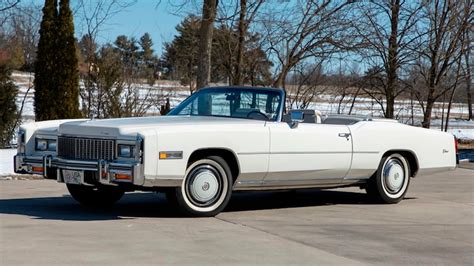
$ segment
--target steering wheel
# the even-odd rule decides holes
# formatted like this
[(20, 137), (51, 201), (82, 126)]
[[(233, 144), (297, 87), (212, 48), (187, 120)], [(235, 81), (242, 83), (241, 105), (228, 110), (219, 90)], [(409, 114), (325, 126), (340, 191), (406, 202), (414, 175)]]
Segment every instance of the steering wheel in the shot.
[[(266, 121), (270, 120), (268, 116), (264, 113), (256, 110), (252, 110), (254, 111), (250, 111), (247, 115), (247, 118), (251, 118), (251, 117), (252, 114), (256, 114), (263, 117)], [(258, 118), (258, 117), (256, 118), (257, 120)], [(252, 119), (256, 119), (254, 118), (252, 118)], [(261, 120), (260, 118), (259, 120)]]

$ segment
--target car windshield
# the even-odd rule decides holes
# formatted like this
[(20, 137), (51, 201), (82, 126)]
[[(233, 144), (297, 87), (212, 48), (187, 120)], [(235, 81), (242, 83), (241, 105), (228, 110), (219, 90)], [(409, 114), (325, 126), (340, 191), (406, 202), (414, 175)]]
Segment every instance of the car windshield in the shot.
[(280, 112), (281, 107), (282, 92), (274, 89), (244, 88), (210, 88), (203, 89), (195, 93), (185, 100), (169, 113), (169, 115), (204, 116), (226, 117), (276, 121)]

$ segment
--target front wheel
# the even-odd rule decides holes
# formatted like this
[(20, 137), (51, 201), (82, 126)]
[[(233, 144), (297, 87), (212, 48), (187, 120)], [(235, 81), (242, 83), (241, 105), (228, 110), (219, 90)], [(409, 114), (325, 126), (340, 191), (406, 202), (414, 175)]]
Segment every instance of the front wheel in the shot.
[(410, 178), (410, 169), (406, 158), (399, 154), (395, 153), (382, 158), (378, 169), (376, 173), (369, 181), (367, 185), (366, 190), (369, 196), (378, 201), (385, 203), (397, 203), (403, 199), (408, 189)]
[(187, 170), (181, 187), (175, 190), (177, 202), (183, 211), (188, 214), (194, 216), (207, 217), (214, 216), (221, 212), (226, 206), (230, 199), (232, 188), (232, 175), (230, 169), (225, 160), (217, 156), (211, 156), (198, 160), (190, 165)]
[(124, 195), (124, 191), (116, 187), (106, 186), (95, 187), (89, 186), (79, 185), (67, 184), (67, 187), (72, 197), (77, 201), (83, 205), (89, 207), (107, 207), (111, 206), (119, 200)]

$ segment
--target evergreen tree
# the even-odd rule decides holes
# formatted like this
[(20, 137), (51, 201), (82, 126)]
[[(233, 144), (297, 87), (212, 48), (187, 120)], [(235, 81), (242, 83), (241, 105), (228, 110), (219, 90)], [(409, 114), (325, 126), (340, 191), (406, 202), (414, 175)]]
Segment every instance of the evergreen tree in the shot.
[(60, 0), (59, 15), (57, 21), (57, 48), (56, 53), (57, 57), (57, 82), (55, 102), (56, 111), (57, 115), (56, 118), (75, 118), (82, 117), (79, 108), (79, 80), (78, 61), (74, 35), (73, 15), (70, 7), (69, 0)]
[(152, 49), (153, 43), (150, 35), (148, 34), (150, 33), (145, 33), (140, 39), (139, 45), (140, 44), (142, 50), (141, 55), (142, 53), (142, 60), (143, 60), (145, 64), (149, 66), (153, 64), (154, 56), (153, 57), (154, 50)]
[(8, 145), (12, 137), (17, 119), (18, 118), (16, 102), (16, 98), (18, 91), (17, 87), (13, 83), (10, 78), (10, 72), (5, 64), (1, 64), (0, 67), (0, 147), (4, 147)]
[(119, 35), (114, 43), (116, 50), (120, 54), (122, 63), (124, 67), (124, 78), (130, 78), (134, 77), (138, 69), (139, 62), (139, 47), (137, 46), (137, 42), (135, 38), (129, 38), (124, 35)]
[(183, 85), (188, 85), (191, 92), (194, 91), (196, 76), (198, 53), (199, 34), (200, 20), (198, 16), (190, 15), (183, 20), (176, 28), (178, 34), (174, 38), (171, 43), (165, 43), (165, 52), (163, 56), (164, 63), (165, 63), (167, 78), (174, 79), (179, 79)]
[(140, 76), (148, 80), (150, 84), (154, 84), (154, 74), (156, 66), (158, 59), (154, 55), (154, 50), (152, 49), (153, 43), (151, 37), (149, 33), (145, 33), (140, 39), (139, 43), (142, 51), (140, 53)]
[[(192, 15), (190, 15), (183, 20), (176, 28), (177, 34), (170, 43), (165, 43), (165, 52), (163, 56), (163, 60), (167, 78), (174, 79), (179, 79), (183, 85), (188, 85), (193, 86), (192, 82), (197, 79), (198, 50), (200, 18)], [(228, 82), (232, 84), (235, 78), (237, 59), (238, 35), (235, 29), (229, 28), (224, 26), (215, 29), (213, 33), (212, 47), (211, 82)], [(268, 85), (271, 81), (271, 71), (272, 63), (260, 46), (261, 38), (258, 34), (247, 34), (246, 40), (243, 44), (243, 54), (242, 63), (240, 71), (240, 79), (243, 84), (250, 84), (254, 86)]]
[(36, 118), (37, 121), (53, 119), (57, 117), (55, 110), (55, 104), (52, 100), (55, 95), (54, 88), (56, 87), (55, 72), (57, 68), (56, 65), (56, 32), (57, 6), (57, 0), (45, 0), (45, 4), (43, 10), (43, 16), (39, 33), (40, 35), (37, 52), (37, 59), (35, 63), (35, 77), (34, 81), (35, 91), (35, 103), (34, 103)]

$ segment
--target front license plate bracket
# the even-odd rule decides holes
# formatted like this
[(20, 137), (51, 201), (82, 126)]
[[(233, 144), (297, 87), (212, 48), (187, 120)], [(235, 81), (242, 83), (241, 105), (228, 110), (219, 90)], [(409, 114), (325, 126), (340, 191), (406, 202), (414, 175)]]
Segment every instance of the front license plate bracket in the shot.
[(83, 183), (84, 177), (84, 171), (78, 170), (69, 170), (64, 169), (62, 172), (64, 182), (68, 184), (75, 184), (79, 185)]

